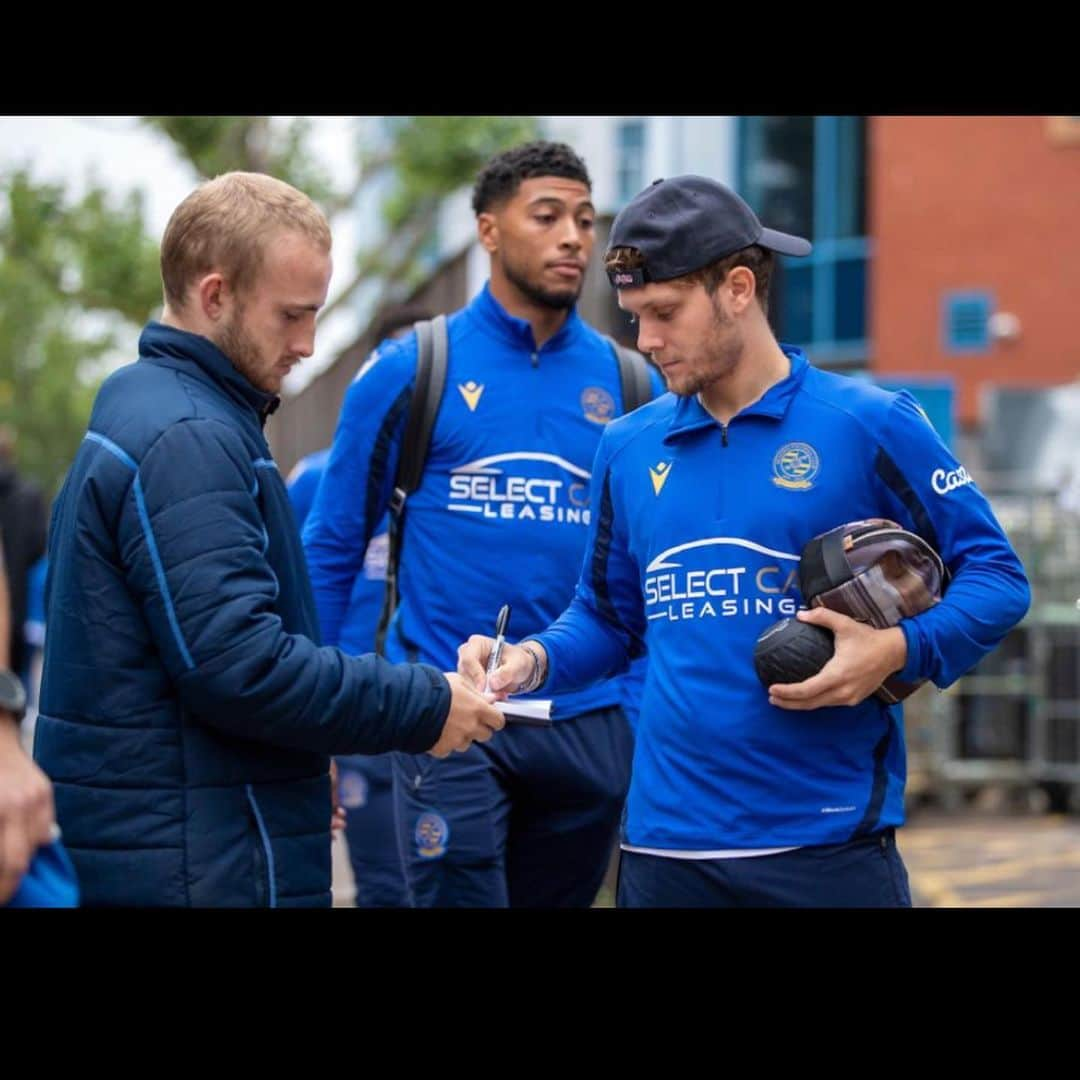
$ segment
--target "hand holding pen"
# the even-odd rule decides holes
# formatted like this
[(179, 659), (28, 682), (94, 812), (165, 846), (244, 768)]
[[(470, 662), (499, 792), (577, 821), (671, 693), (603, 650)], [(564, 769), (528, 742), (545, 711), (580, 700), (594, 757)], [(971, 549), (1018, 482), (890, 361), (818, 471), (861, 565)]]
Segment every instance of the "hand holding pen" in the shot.
[(507, 631), (511, 608), (509, 604), (504, 604), (500, 609), (496, 622), (496, 632), (495, 641), (486, 667), (484, 688), (482, 692), (486, 694), (491, 692), (490, 683), (490, 676), (498, 667), (501, 662), (503, 650), (505, 645), (505, 635)]
[[(498, 615), (495, 639), (482, 635), (473, 635), (458, 648), (458, 672), (480, 693), (488, 699), (503, 702), (513, 693), (534, 693), (544, 682), (547, 675), (547, 655), (539, 641), (528, 639), (517, 645), (506, 643), (505, 638), (510, 612), (509, 605), (504, 605)], [(498, 685), (491, 685), (494, 678)]]

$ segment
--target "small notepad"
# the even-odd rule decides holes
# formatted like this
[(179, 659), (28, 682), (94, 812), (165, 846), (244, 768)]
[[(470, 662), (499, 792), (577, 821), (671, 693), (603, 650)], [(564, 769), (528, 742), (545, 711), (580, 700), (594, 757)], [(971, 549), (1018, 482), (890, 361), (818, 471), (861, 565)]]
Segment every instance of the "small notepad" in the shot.
[(505, 717), (508, 724), (521, 724), (535, 726), (552, 726), (551, 715), (552, 701), (548, 699), (530, 700), (517, 700), (512, 698), (506, 701), (495, 702), (495, 707), (501, 711)]

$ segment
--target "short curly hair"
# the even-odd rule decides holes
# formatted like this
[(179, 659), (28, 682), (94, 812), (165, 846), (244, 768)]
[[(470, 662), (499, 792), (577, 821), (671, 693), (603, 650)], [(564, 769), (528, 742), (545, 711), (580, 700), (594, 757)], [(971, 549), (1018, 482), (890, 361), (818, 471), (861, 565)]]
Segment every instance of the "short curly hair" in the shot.
[(583, 160), (566, 143), (538, 140), (516, 146), (500, 153), (491, 159), (479, 174), (473, 187), (472, 204), (474, 212), (478, 215), (513, 197), (523, 180), (535, 177), (563, 177), (580, 181), (591, 191), (591, 180)]

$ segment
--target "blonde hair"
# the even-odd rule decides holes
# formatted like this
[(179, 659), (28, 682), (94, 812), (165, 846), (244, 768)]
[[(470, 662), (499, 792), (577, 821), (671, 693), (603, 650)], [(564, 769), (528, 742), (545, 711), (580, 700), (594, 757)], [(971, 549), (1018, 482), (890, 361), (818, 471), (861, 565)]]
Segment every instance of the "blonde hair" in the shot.
[(326, 217), (307, 195), (282, 181), (262, 173), (231, 171), (202, 184), (179, 204), (170, 219), (162, 239), (160, 265), (166, 303), (177, 309), (183, 309), (189, 286), (200, 276), (219, 269), (236, 292), (246, 292), (257, 278), (268, 241), (280, 230), (298, 231), (328, 254), (331, 248), (331, 235)]

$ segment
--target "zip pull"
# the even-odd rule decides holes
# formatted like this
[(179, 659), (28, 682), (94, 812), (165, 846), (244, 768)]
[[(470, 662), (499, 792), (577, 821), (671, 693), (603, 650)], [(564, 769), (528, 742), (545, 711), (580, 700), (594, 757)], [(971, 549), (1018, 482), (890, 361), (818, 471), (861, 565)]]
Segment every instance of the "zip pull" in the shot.
[(728, 434), (727, 436), (728, 426), (725, 424), (721, 424), (720, 427), (722, 438), (722, 446), (727, 448), (728, 444)]
[(531, 361), (534, 368), (538, 367), (539, 361), (538, 351), (533, 351), (531, 354)]

